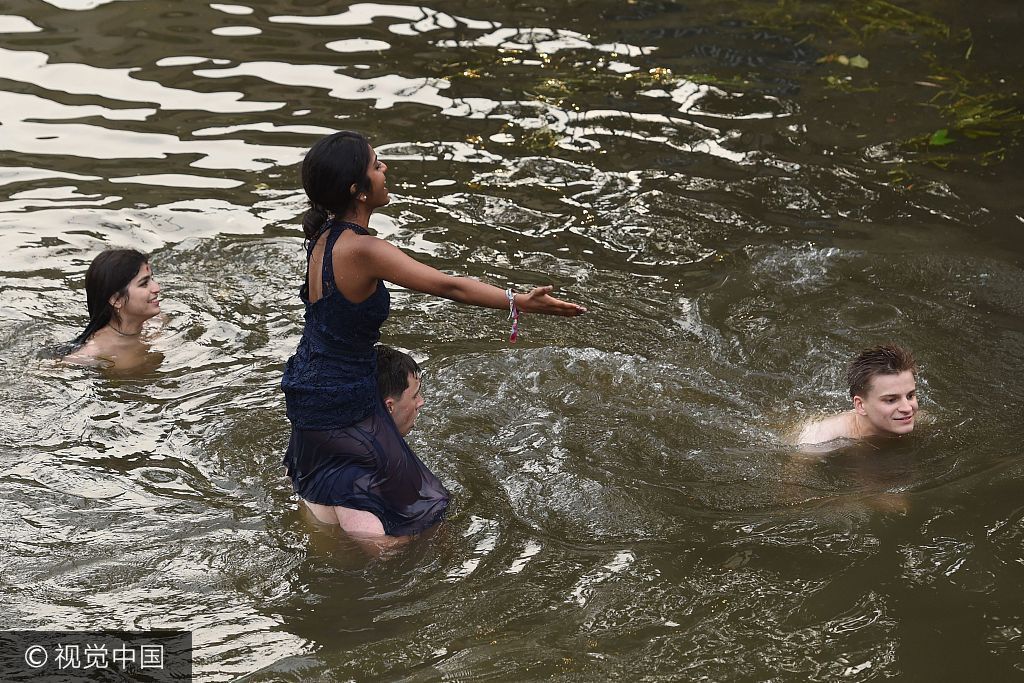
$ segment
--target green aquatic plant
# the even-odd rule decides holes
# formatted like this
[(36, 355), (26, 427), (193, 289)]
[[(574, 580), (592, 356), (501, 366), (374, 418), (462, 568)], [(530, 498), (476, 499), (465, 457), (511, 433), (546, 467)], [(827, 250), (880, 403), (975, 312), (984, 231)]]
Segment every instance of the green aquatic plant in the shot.
[(1003, 134), (1020, 134), (1021, 126), (1024, 122), (1024, 115), (1018, 107), (1013, 105), (999, 93), (991, 92), (974, 95), (958, 90), (940, 92), (940, 96), (947, 101), (939, 106), (953, 121), (953, 128), (969, 138), (996, 136)]
[(562, 136), (545, 126), (540, 127), (528, 130), (522, 135), (521, 142), (526, 148), (535, 153), (540, 154), (548, 154), (556, 147)]
[(647, 89), (678, 84), (678, 79), (671, 69), (663, 67), (655, 67), (647, 70), (638, 70), (624, 74), (623, 78), (634, 83), (637, 88)]
[[(858, 3), (809, 3), (796, 0), (780, 0), (766, 8), (744, 2), (740, 11), (752, 23), (791, 35), (802, 35), (797, 44), (808, 44), (826, 53), (816, 61), (828, 71), (821, 76), (825, 88), (851, 96), (879, 90), (872, 69), (873, 63), (886, 61), (885, 51), (895, 45), (908, 45), (910, 52), (902, 52), (931, 73), (923, 78), (908, 77), (908, 84), (926, 85), (934, 89), (930, 98), (921, 100), (920, 105), (936, 110), (943, 124), (892, 142), (902, 150), (929, 164), (946, 167), (959, 162), (986, 165), (1002, 161), (1009, 150), (1024, 142), (1024, 118), (1018, 92), (1008, 92), (1004, 83), (989, 74), (977, 74), (970, 64), (975, 42), (969, 30), (956, 32), (949, 25), (924, 11), (915, 11), (886, 0), (870, 0)], [(872, 50), (877, 51), (877, 58), (868, 58)]]
[(543, 76), (539, 82), (525, 87), (526, 94), (539, 101), (551, 103), (561, 106), (566, 103), (593, 97), (595, 93), (603, 93), (616, 99), (631, 97), (642, 91), (676, 85), (680, 81), (668, 68), (656, 67), (645, 70), (641, 69), (624, 73), (609, 70), (607, 62), (602, 59), (581, 70), (578, 63), (552, 65), (551, 71), (556, 71), (557, 75)]
[(526, 93), (533, 99), (542, 102), (553, 104), (559, 107), (563, 106), (565, 102), (573, 93), (572, 89), (566, 82), (559, 78), (545, 78)]
[(869, 67), (870, 63), (866, 58), (859, 54), (852, 57), (840, 54), (830, 54), (816, 60), (818, 64), (834, 62), (844, 66), (849, 66), (854, 68), (865, 69)]
[(839, 5), (834, 7), (832, 11), (839, 20), (866, 39), (875, 33), (894, 32), (909, 34), (929, 35), (933, 37), (948, 37), (950, 29), (946, 24), (928, 15), (913, 11), (884, 0), (870, 0), (863, 3), (850, 3), (846, 6)]
[(931, 146), (942, 146), (955, 142), (954, 138), (949, 137), (948, 130), (949, 129), (943, 128), (934, 132), (929, 138), (928, 143)]
[(776, 28), (785, 29), (799, 28), (810, 31), (801, 42), (817, 38), (834, 39), (844, 36), (851, 37), (862, 43), (874, 35), (888, 33), (915, 34), (922, 37), (945, 38), (949, 36), (950, 29), (946, 24), (929, 15), (913, 11), (884, 0), (871, 0), (853, 3), (810, 3), (799, 0), (779, 0), (776, 4), (765, 9), (759, 5), (745, 5), (742, 11), (749, 20)]
[(965, 153), (974, 152), (974, 161), (984, 166), (1003, 161), (1010, 147), (1020, 144), (1024, 136), (1024, 112), (1010, 100), (1013, 96), (994, 91), (972, 94), (969, 90), (978, 86), (963, 83), (940, 90), (929, 104), (940, 110), (949, 125), (911, 141), (923, 152), (925, 160), (935, 165), (947, 167), (958, 160), (951, 153), (937, 154), (936, 149), (949, 147), (951, 151), (967, 143), (975, 142)]
[[(894, 78), (906, 79), (899, 100), (931, 109), (938, 116), (906, 117), (901, 114), (899, 130), (889, 141), (873, 141), (887, 145), (906, 160), (947, 166), (956, 162), (991, 164), (1004, 158), (1008, 150), (1024, 142), (1024, 119), (1018, 99), (993, 73), (980, 73), (971, 60), (975, 41), (968, 30), (956, 30), (924, 9), (916, 11), (887, 0), (871, 0), (855, 3), (810, 3), (799, 0), (779, 0), (769, 4), (744, 0), (724, 4), (721, 12), (737, 25), (783, 37), (788, 45), (799, 48), (812, 58), (797, 65), (815, 63), (799, 77), (801, 89), (814, 93), (816, 84), (824, 88), (824, 97), (881, 98), (903, 87)], [(716, 86), (735, 93), (772, 86), (774, 74), (761, 73), (758, 68), (687, 72), (685, 62), (674, 63), (675, 71), (657, 64), (656, 58), (626, 59), (620, 55), (581, 49), (562, 50), (549, 54), (526, 50), (501, 48), (491, 52), (475, 52), (469, 61), (438, 65), (438, 75), (448, 79), (456, 89), (475, 80), (490, 82), (502, 92), (496, 99), (531, 100), (566, 110), (583, 110), (602, 106), (603, 101), (636, 102), (646, 91), (671, 90), (686, 81)], [(516, 138), (538, 152), (556, 143), (551, 132), (536, 129)], [(624, 60), (640, 67), (627, 72), (621, 69)]]

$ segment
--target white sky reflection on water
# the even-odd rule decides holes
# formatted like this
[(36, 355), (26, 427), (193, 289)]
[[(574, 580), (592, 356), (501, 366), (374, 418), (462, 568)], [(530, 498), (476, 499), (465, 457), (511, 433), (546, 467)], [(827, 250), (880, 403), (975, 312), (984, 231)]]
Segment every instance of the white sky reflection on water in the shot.
[[(762, 95), (761, 100), (776, 105), (779, 111), (757, 111), (742, 113), (734, 113), (724, 114), (715, 112), (699, 106), (702, 101), (712, 97), (719, 99), (732, 99), (740, 96), (714, 86), (706, 84), (700, 84), (682, 79), (673, 90), (669, 91), (662, 89), (653, 89), (641, 92), (640, 95), (655, 98), (669, 98), (680, 105), (677, 111), (708, 117), (737, 120), (781, 118), (792, 115), (788, 105), (783, 104), (778, 98), (768, 95)], [(750, 97), (743, 97), (744, 104), (750, 106)]]
[(44, 169), (40, 168), (24, 167), (0, 167), (0, 186), (12, 183), (28, 182), (34, 180), (53, 178), (87, 181), (102, 179), (98, 176), (91, 176)]
[(502, 157), (488, 152), (466, 143), (458, 141), (440, 141), (433, 143), (396, 143), (380, 145), (375, 148), (380, 156), (390, 162), (396, 160), (435, 161), (441, 159), (450, 160), (460, 163), (478, 163), (493, 164), (502, 162)]
[(162, 110), (190, 110), (219, 113), (237, 113), (275, 110), (285, 106), (280, 102), (246, 102), (241, 92), (201, 93), (185, 89), (171, 88), (155, 82), (132, 78), (131, 73), (141, 70), (137, 67), (122, 69), (101, 68), (84, 64), (64, 63), (49, 64), (49, 55), (40, 52), (7, 50), (0, 47), (0, 61), (4, 66), (3, 77), (38, 87), (74, 94), (88, 95), (126, 102), (150, 102), (158, 104)]
[(205, 69), (195, 71), (196, 75), (214, 79), (241, 76), (250, 76), (274, 83), (306, 88), (328, 89), (331, 96), (346, 100), (374, 99), (376, 109), (387, 109), (400, 102), (411, 102), (441, 108), (451, 105), (451, 100), (439, 94), (440, 90), (448, 88), (450, 84), (446, 80), (431, 78), (419, 78), (413, 79), (390, 74), (373, 78), (361, 79), (339, 73), (334, 66), (310, 64), (292, 64), (281, 62), (252, 62), (225, 69)]
[(7, 125), (30, 120), (75, 119), (98, 116), (108, 120), (144, 121), (158, 110), (149, 108), (143, 109), (112, 109), (97, 105), (67, 105), (33, 95), (0, 91), (0, 121)]
[[(262, 234), (268, 220), (260, 213), (254, 214), (253, 207), (235, 205), (222, 200), (196, 198), (152, 207), (115, 209), (83, 208), (80, 201), (72, 207), (53, 206), (54, 200), (46, 200), (44, 209), (33, 211), (31, 223), (26, 223), (24, 214), (16, 212), (17, 207), (0, 205), (0, 232), (4, 237), (4, 270), (8, 272), (28, 272), (37, 269), (41, 263), (71, 272), (77, 269), (75, 264), (82, 254), (91, 254), (106, 248), (136, 248), (149, 253), (165, 245), (191, 238), (208, 238), (220, 234)], [(107, 198), (108, 203), (121, 198)]]
[(502, 28), (475, 39), (456, 41), (444, 40), (437, 43), (438, 47), (490, 47), (508, 50), (529, 50), (549, 54), (564, 50), (592, 49), (603, 52), (613, 53), (625, 56), (639, 56), (652, 54), (658, 48), (651, 46), (638, 46), (620, 43), (595, 44), (586, 36), (577, 32), (563, 29), (535, 28)]
[(20, 16), (10, 15), (0, 15), (0, 33), (25, 33), (38, 32), (43, 30), (28, 19)]
[(0, 201), (0, 211), (7, 212), (23, 212), (30, 209), (45, 208), (53, 208), (61, 206), (85, 207), (90, 206), (103, 206), (121, 200), (121, 196), (104, 196), (97, 194), (86, 195), (78, 193), (76, 186), (68, 187), (49, 187), (12, 194), (8, 201)]
[(229, 14), (236, 15), (248, 15), (253, 13), (255, 11), (250, 7), (241, 5), (225, 4), (211, 3), (209, 6), (213, 9)]
[(43, 0), (49, 4), (60, 9), (76, 11), (85, 11), (97, 8), (97, 7), (115, 2), (133, 1), (135, 0)]
[(181, 174), (156, 174), (152, 175), (129, 176), (109, 179), (111, 183), (128, 183), (152, 185), (169, 187), (192, 188), (233, 188), (242, 185), (243, 181)]
[(115, 130), (83, 124), (46, 124), (17, 121), (4, 121), (5, 137), (0, 146), (9, 151), (49, 155), (66, 155), (103, 160), (126, 159), (165, 159), (175, 154), (194, 154), (200, 157), (189, 165), (196, 168), (257, 171), (280, 165), (290, 165), (301, 160), (304, 150), (296, 147), (284, 147), (250, 144), (240, 140), (194, 141), (183, 141), (172, 135)]
[(600, 569), (596, 569), (580, 578), (579, 582), (573, 587), (566, 602), (573, 602), (581, 606), (585, 605), (593, 594), (596, 585), (616, 574), (626, 570), (637, 560), (633, 551), (625, 550), (620, 552)]
[(10, 195), (10, 198), (15, 200), (36, 199), (56, 200), (77, 199), (93, 200), (100, 196), (95, 194), (88, 195), (84, 195), (77, 192), (77, 187), (73, 186), (62, 186), (60, 187), (50, 187), (27, 190)]
[(269, 17), (269, 21), (273, 23), (326, 26), (357, 26), (373, 24), (377, 18), (389, 18), (413, 20), (412, 24), (396, 24), (391, 26), (392, 32), (407, 35), (419, 34), (438, 28), (451, 28), (458, 24), (462, 24), (468, 28), (485, 30), (497, 27), (498, 23), (452, 16), (429, 8), (405, 5), (391, 5), (372, 3), (357, 3), (349, 6), (346, 11), (334, 15), (320, 16), (306, 16), (282, 15)]
[(289, 165), (300, 160), (304, 152), (301, 148), (252, 144), (241, 140), (189, 141), (167, 134), (121, 130), (83, 123), (52, 123), (47, 121), (100, 117), (109, 120), (144, 121), (156, 111), (152, 109), (111, 109), (96, 105), (66, 105), (35, 96), (0, 91), (0, 124), (3, 128), (3, 135), (0, 139), (0, 150), (30, 154), (66, 155), (92, 159), (164, 159), (175, 154), (189, 154), (199, 157), (189, 165), (199, 168), (246, 170), (260, 170), (276, 165)]
[(228, 27), (219, 27), (212, 29), (211, 33), (218, 36), (233, 37), (244, 37), (258, 35), (262, 33), (261, 29), (249, 26), (230, 26)]
[(367, 39), (346, 39), (334, 41), (327, 43), (325, 47), (333, 51), (343, 53), (349, 53), (386, 50), (391, 47), (389, 43), (383, 41)]
[(185, 66), (195, 65), (208, 62), (220, 65), (230, 64), (230, 60), (220, 59), (213, 59), (205, 57), (195, 56), (175, 56), (173, 57), (168, 57), (157, 60), (155, 64), (162, 67)]
[(221, 135), (229, 135), (240, 132), (248, 131), (278, 133), (294, 133), (317, 136), (325, 135), (335, 132), (335, 129), (322, 126), (298, 125), (277, 125), (266, 121), (228, 126), (206, 128), (193, 131), (192, 135), (199, 137)]

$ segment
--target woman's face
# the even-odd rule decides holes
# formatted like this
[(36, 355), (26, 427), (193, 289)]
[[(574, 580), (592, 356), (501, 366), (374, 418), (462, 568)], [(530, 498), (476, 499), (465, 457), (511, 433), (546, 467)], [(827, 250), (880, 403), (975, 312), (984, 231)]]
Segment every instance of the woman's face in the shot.
[(135, 276), (129, 284), (124, 296), (115, 296), (111, 299), (111, 303), (121, 320), (137, 319), (146, 320), (160, 313), (160, 306), (159, 299), (160, 287), (152, 273), (149, 263), (143, 263)]
[(366, 193), (366, 203), (371, 210), (386, 205), (390, 200), (389, 194), (386, 184), (386, 179), (385, 175), (388, 168), (386, 164), (378, 158), (374, 149), (370, 147), (371, 160), (367, 170), (367, 176), (370, 182), (370, 191)]

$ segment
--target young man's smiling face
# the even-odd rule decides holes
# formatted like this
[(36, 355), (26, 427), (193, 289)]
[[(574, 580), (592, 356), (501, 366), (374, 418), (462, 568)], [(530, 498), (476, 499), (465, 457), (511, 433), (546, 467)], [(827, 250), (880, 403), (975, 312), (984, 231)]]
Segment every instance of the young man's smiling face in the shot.
[(883, 435), (900, 435), (910, 433), (914, 428), (914, 422), (918, 407), (915, 378), (913, 373), (908, 370), (895, 374), (877, 374), (872, 379), (865, 396), (856, 395), (853, 399), (855, 412), (866, 420), (874, 434)]

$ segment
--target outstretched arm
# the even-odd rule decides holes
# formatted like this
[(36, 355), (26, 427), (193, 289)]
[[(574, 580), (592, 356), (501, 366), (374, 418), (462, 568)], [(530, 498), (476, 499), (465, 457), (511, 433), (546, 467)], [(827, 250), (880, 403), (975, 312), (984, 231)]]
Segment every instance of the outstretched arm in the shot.
[[(504, 290), (468, 277), (457, 277), (445, 274), (410, 257), (397, 247), (383, 240), (373, 238), (362, 241), (362, 256), (369, 275), (415, 291), (432, 294), (467, 304), (498, 309), (508, 308), (508, 300)], [(553, 287), (548, 285), (534, 288), (526, 294), (520, 293), (515, 295), (515, 303), (521, 312), (566, 316), (577, 316), (587, 311), (584, 307), (555, 298), (550, 295)]]

